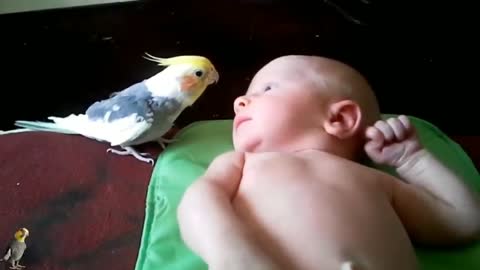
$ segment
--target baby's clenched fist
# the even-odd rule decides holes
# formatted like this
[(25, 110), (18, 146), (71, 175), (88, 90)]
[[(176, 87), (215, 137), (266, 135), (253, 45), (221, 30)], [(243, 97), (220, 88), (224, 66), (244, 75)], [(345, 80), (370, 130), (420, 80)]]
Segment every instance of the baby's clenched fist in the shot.
[(423, 148), (418, 138), (414, 127), (406, 116), (400, 114), (400, 116), (378, 121), (373, 126), (367, 127), (365, 134), (367, 141), (365, 145), (365, 150), (368, 156), (376, 163), (392, 166), (397, 168), (404, 164), (417, 152)]

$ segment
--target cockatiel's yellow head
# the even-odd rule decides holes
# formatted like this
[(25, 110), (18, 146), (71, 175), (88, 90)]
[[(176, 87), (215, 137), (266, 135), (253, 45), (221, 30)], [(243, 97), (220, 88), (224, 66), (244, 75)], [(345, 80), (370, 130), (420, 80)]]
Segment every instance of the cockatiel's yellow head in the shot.
[[(206, 88), (213, 83), (217, 83), (219, 79), (219, 75), (211, 61), (207, 58), (202, 56), (188, 55), (179, 56), (168, 58), (159, 58), (146, 53), (146, 59), (156, 62), (161, 66), (167, 66), (160, 74), (156, 83), (159, 87), (166, 87), (165, 83), (162, 86), (162, 81), (170, 81), (164, 79), (174, 77), (179, 86), (178, 89), (187, 96), (192, 104), (196, 99), (202, 95)], [(162, 91), (163, 89), (158, 90)]]
[(22, 228), (16, 231), (14, 236), (16, 240), (20, 242), (24, 242), (26, 238), (27, 237), (29, 236), (29, 232), (28, 229), (24, 228)]

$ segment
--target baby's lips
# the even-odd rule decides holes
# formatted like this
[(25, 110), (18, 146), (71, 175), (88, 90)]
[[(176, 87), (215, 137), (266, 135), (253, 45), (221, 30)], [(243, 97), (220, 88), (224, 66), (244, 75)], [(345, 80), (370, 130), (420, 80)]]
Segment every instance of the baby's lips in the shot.
[(234, 123), (234, 128), (235, 130), (243, 123), (247, 121), (251, 120), (251, 118), (244, 116), (237, 116), (236, 118), (235, 116)]

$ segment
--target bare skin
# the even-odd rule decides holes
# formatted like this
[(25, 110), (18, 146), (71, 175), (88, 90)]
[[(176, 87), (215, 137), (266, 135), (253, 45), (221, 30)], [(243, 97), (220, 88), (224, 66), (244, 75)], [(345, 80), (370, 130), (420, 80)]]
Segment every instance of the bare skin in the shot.
[(254, 231), (257, 239), (287, 269), (340, 269), (340, 265), (346, 261), (353, 261), (364, 269), (416, 269), (415, 259), (407, 234), (395, 212), (392, 203), (392, 178), (376, 171), (327, 153), (315, 150), (306, 150), (295, 153), (265, 153), (247, 154), (243, 170), (243, 177), (233, 201), (234, 208), (242, 221)]
[[(204, 174), (187, 189), (178, 209), (179, 226), (185, 243), (205, 260), (211, 269), (292, 270), (359, 270), (417, 270), (418, 266), (412, 243), (445, 245), (463, 243), (479, 239), (480, 231), (480, 205), (477, 196), (458, 177), (423, 148), (407, 118), (403, 116), (378, 122), (378, 110), (375, 106), (368, 86), (356, 72), (336, 62), (321, 58), (288, 56), (272, 61), (259, 71), (253, 80), (246, 95), (238, 98), (234, 105), (236, 115), (233, 132), (235, 151), (223, 154), (215, 159)], [(373, 161), (395, 167), (402, 180), (360, 164), (357, 160), (363, 150)]]

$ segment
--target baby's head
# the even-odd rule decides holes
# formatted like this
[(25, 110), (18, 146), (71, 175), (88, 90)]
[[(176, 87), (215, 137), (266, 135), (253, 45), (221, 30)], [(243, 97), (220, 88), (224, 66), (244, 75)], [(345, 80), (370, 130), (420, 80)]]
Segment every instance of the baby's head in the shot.
[(233, 134), (234, 147), (238, 151), (252, 152), (281, 151), (292, 152), (310, 149), (316, 149), (329, 152), (349, 158), (354, 158), (362, 148), (364, 131), (367, 126), (373, 124), (380, 116), (379, 108), (374, 94), (365, 78), (354, 69), (340, 62), (331, 59), (314, 56), (291, 55), (277, 58), (270, 62), (257, 72), (250, 85), (245, 95), (237, 98), (234, 103), (235, 116)]

